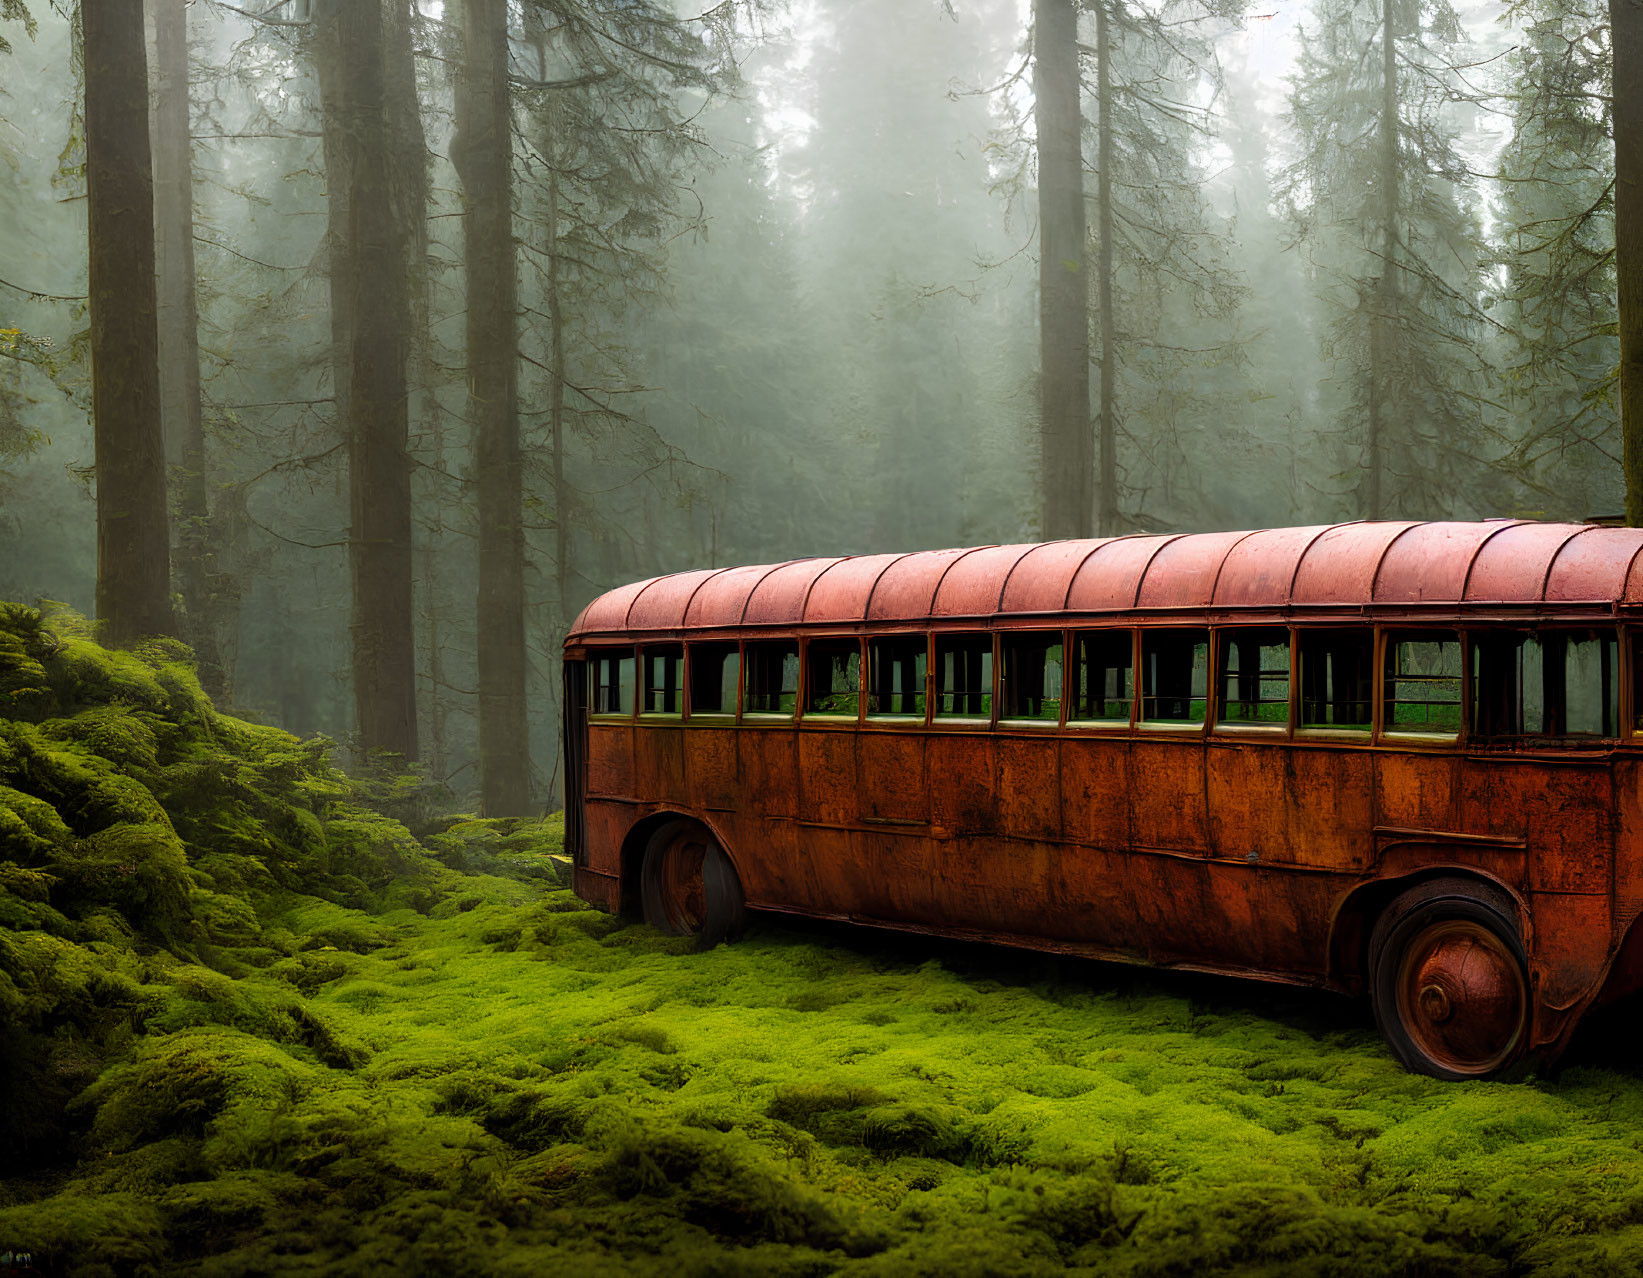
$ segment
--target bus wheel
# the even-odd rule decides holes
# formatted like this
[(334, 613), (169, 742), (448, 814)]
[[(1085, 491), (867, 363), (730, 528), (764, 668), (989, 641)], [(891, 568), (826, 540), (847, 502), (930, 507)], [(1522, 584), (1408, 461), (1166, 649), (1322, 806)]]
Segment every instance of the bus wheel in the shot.
[(644, 921), (668, 935), (696, 937), (704, 950), (735, 934), (743, 926), (745, 911), (743, 892), (733, 866), (713, 835), (697, 822), (678, 818), (659, 827), (648, 840), (641, 867), (640, 890)]
[(1395, 902), (1378, 920), (1371, 939), (1370, 956), (1372, 1000), (1377, 1023), (1396, 1056), (1410, 1070), (1445, 1079), (1482, 1079), (1498, 1074), (1522, 1055), (1527, 1043), (1529, 996), (1525, 955), (1515, 922), (1488, 890), (1463, 881), (1441, 880), (1421, 885)]

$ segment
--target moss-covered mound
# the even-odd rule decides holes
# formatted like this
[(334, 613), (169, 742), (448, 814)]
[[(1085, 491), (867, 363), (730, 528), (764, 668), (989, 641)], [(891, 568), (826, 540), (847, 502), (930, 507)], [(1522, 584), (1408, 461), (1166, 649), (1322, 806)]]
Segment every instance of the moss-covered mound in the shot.
[(113, 656), (16, 610), (0, 617), (2, 817), (0, 959), (5, 1015), (0, 1249), (27, 1247), (57, 1274), (366, 1274), (1361, 1275), (1633, 1274), (1643, 1268), (1643, 1085), (1615, 1021), (1578, 1047), (1560, 1077), (1523, 1084), (1443, 1084), (1399, 1071), (1359, 1011), (1325, 998), (831, 928), (760, 924), (743, 941), (708, 953), (587, 909), (554, 880), (558, 824), (438, 820), (414, 836), (326, 763), (323, 748), (216, 716), (172, 651)]

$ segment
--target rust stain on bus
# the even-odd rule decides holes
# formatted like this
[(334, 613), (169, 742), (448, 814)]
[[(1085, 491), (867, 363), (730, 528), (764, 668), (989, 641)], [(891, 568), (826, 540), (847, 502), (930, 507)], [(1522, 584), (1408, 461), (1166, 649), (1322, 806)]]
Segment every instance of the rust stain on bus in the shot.
[[(610, 910), (639, 909), (646, 844), (669, 817), (690, 818), (721, 847), (748, 905), (1113, 959), (1212, 970), (1370, 994), (1401, 1058), (1447, 1076), (1483, 1076), (1529, 1052), (1555, 1057), (1589, 1005), (1643, 988), (1643, 751), (1633, 679), (1642, 647), (1629, 622), (1643, 619), (1643, 530), (1501, 520), (1467, 524), (1387, 522), (1176, 536), (1149, 536), (824, 559), (677, 574), (612, 590), (585, 608), (566, 637), (567, 679), (597, 678), (597, 662), (665, 642), (804, 643), (815, 635), (857, 637), (866, 677), (855, 716), (693, 714), (687, 695), (666, 715), (589, 703), (585, 687), (566, 723), (577, 892)], [(1071, 641), (1081, 631), (1162, 628), (1201, 628), (1207, 647), (1202, 723), (1124, 721), (1010, 720), (1003, 668), (1012, 633), (1059, 630), (1066, 701), (1078, 696)], [(1609, 716), (1602, 734), (1484, 736), (1476, 726), (1480, 653), (1501, 634), (1597, 644)], [(1300, 722), (1307, 635), (1350, 631), (1373, 657), (1372, 719), (1318, 730)], [(1452, 735), (1393, 730), (1391, 645), (1450, 635), (1462, 655)], [(1219, 722), (1220, 675), (1240, 628), (1290, 636), (1287, 720)], [(928, 634), (921, 714), (878, 718), (870, 706), (874, 636)], [(984, 715), (940, 714), (939, 635), (984, 635), (993, 678)], [(1145, 649), (1135, 638), (1128, 675), (1140, 683)]]

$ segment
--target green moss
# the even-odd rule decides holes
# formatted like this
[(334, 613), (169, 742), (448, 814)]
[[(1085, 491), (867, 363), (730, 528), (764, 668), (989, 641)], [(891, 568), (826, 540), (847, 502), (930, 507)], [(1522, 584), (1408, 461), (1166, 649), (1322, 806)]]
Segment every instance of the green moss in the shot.
[(350, 781), (316, 743), (216, 715), (172, 644), (106, 655), (70, 624), (59, 638), (34, 614), (0, 608), (0, 1157), (0, 1232), (74, 1274), (452, 1271), (520, 1275), (1090, 1275), (1623, 1274), (1643, 1267), (1643, 1090), (1633, 1043), (1581, 1047), (1560, 1075), (1517, 1084), (1443, 1084), (1401, 1072), (1361, 1011), (1331, 999), (853, 931), (759, 922), (741, 942), (708, 952), (590, 909), (561, 887), (561, 823), (429, 817), (430, 788), (417, 776)]

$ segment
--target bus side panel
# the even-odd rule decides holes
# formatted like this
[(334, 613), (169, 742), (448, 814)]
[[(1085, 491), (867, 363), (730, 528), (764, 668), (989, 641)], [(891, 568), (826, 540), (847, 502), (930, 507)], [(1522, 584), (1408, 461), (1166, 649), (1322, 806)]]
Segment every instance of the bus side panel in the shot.
[(1247, 865), (1211, 862), (1206, 869), (1212, 904), (1205, 908), (1206, 927), (1195, 957), (1235, 967), (1269, 970), (1307, 979), (1321, 978), (1326, 970), (1329, 930), (1338, 881), (1334, 876)]
[(929, 739), (928, 760), (930, 819), (932, 825), (951, 833), (964, 835), (990, 833), (996, 829), (996, 743), (993, 737), (967, 733), (962, 735), (933, 734)]
[(672, 805), (684, 805), (690, 803), (690, 793), (685, 770), (684, 729), (677, 727), (651, 727), (637, 729), (638, 736), (635, 747), (636, 769), (640, 791), (648, 801), (657, 801)]
[(1204, 854), (1208, 847), (1205, 799), (1205, 745), (1201, 738), (1194, 737), (1187, 741), (1137, 740), (1132, 743), (1130, 796), (1135, 844), (1139, 849), (1156, 848)]
[(592, 722), (588, 728), (587, 792), (590, 798), (599, 796), (636, 797), (633, 730), (629, 724)]
[(810, 730), (798, 734), (798, 814), (801, 820), (833, 825), (849, 825), (857, 819), (857, 737), (854, 731), (843, 732)]
[(1455, 797), (1461, 760), (1453, 754), (1376, 752), (1376, 775), (1377, 825), (1413, 830), (1458, 831)]
[(1058, 839), (1061, 835), (1061, 806), (1059, 776), (1059, 742), (1053, 738), (1036, 739), (1001, 738), (997, 746), (999, 821), (1001, 833), (1017, 839)]
[(930, 820), (930, 806), (925, 766), (927, 739), (925, 735), (874, 730), (858, 737), (857, 758), (857, 788), (861, 817), (868, 821), (924, 824)]
[(1643, 909), (1643, 761), (1632, 756), (1615, 760), (1613, 778), (1615, 799), (1614, 888), (1615, 921), (1618, 928), (1628, 925)]
[(685, 769), (690, 788), (691, 800), (696, 806), (707, 810), (730, 811), (739, 807), (741, 793), (737, 758), (736, 735), (733, 730), (699, 729), (685, 734)]
[(1084, 737), (1064, 739), (1061, 750), (1062, 819), (1065, 838), (1093, 848), (1124, 849), (1131, 845), (1130, 810), (1129, 742), (1121, 738)]
[(1285, 798), (1288, 805), (1292, 860), (1297, 864), (1336, 870), (1360, 870), (1372, 863), (1374, 850), (1371, 832), (1374, 822), (1374, 766), (1372, 757), (1363, 749), (1289, 748), (1285, 750), (1292, 780)]
[(1461, 828), (1468, 832), (1525, 838), (1527, 845), (1530, 889), (1541, 891), (1607, 894), (1611, 883), (1613, 794), (1607, 759), (1586, 764), (1563, 762), (1554, 765), (1521, 758), (1470, 758), (1462, 771)]
[(1274, 743), (1210, 741), (1206, 749), (1207, 795), (1211, 853), (1216, 857), (1257, 862), (1292, 862), (1296, 859), (1287, 792), (1295, 782), (1288, 766), (1290, 751)]
[(741, 809), (761, 816), (793, 818), (797, 816), (797, 777), (796, 730), (792, 727), (768, 728), (740, 729), (736, 734), (740, 775), (743, 782), (740, 798)]
[(1563, 1028), (1558, 1013), (1596, 993), (1596, 986), (1605, 968), (1613, 939), (1609, 924), (1609, 902), (1608, 897), (1554, 893), (1531, 893), (1530, 904), (1533, 920), (1533, 941), (1530, 954), (1531, 978), (1536, 987), (1538, 1028), (1535, 1037), (1537, 1043), (1550, 1040)]
[(1209, 742), (1207, 757), (1210, 824), (1213, 856), (1223, 859), (1347, 870), (1363, 868), (1372, 856), (1372, 765), (1367, 753), (1292, 747), (1286, 742)]

